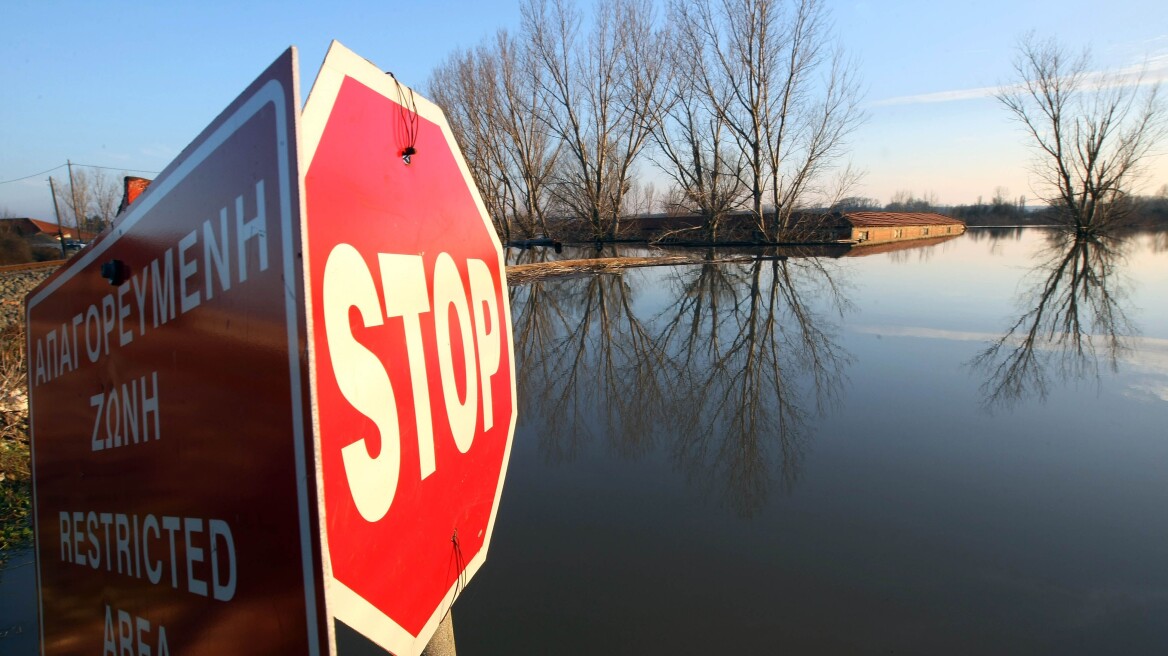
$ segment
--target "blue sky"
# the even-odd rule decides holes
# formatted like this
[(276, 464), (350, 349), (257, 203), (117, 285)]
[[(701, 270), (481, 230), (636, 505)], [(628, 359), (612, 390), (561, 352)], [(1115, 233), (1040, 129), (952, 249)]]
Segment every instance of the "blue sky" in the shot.
[[(421, 90), (433, 68), (456, 48), (472, 46), (499, 28), (519, 28), (517, 0), (466, 2), (180, 2), (134, 3), (3, 0), (0, 15), (0, 183), (62, 165), (66, 160), (127, 170), (159, 171), (288, 44), (300, 48), (302, 90), (306, 95), (330, 40), (335, 39)], [(828, 2), (837, 34), (860, 65), (869, 120), (853, 137), (853, 165), (867, 172), (856, 193), (887, 201), (898, 189), (933, 194), (943, 203), (967, 203), (992, 196), (997, 185), (1032, 198), (1023, 135), (986, 91), (1009, 78), (1012, 48), (1020, 35), (1032, 29), (1076, 47), (1090, 45), (1098, 65), (1117, 68), (1148, 62), (1151, 74), (1168, 81), (1168, 22), (1161, 2), (1078, 0), (879, 1)], [(0, 211), (51, 220), (52, 208), (46, 174), (0, 185)], [(1168, 183), (1168, 156), (1158, 156), (1144, 190), (1151, 192)], [(62, 180), (64, 168), (50, 173)]]

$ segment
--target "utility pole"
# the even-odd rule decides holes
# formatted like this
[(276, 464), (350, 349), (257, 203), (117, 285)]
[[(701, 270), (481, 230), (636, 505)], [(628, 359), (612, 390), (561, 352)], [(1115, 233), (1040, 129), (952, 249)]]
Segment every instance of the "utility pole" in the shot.
[(73, 208), (76, 233), (73, 238), (80, 240), (80, 234), (82, 227), (83, 217), (78, 208), (78, 204), (72, 168), (71, 161), (67, 159), (67, 164), (70, 181), (70, 187), (73, 204)]
[(50, 176), (49, 180), (50, 186), (58, 228), (58, 235), (63, 258), (67, 258), (66, 244), (63, 236), (56, 192), (53, 178)]

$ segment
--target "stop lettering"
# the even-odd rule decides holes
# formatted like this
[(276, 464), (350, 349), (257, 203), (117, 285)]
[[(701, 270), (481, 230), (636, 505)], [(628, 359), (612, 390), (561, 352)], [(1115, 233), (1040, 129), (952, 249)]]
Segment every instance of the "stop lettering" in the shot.
[[(355, 505), (364, 519), (373, 523), (385, 516), (393, 502), (400, 469), (400, 428), (394, 392), (387, 373), (377, 355), (353, 338), (350, 309), (356, 308), (365, 327), (381, 326), (386, 319), (401, 318), (405, 336), (406, 358), (415, 409), (415, 426), (421, 479), (435, 473), (436, 465), (427, 364), (422, 333), (422, 315), (433, 312), (433, 340), (437, 348), (443, 405), (457, 451), (466, 454), (473, 442), (480, 409), (484, 431), (494, 427), (491, 378), (499, 372), (501, 348), (497, 289), (485, 262), (472, 258), (464, 263), (470, 279), (469, 291), (462, 283), (459, 270), (449, 253), (439, 253), (432, 271), (426, 272), (422, 256), (381, 253), (377, 255), (385, 297), (381, 298), (373, 277), (360, 253), (350, 244), (338, 244), (326, 261), (323, 284), (324, 320), (334, 375), (344, 398), (375, 425), (381, 438), (380, 454), (372, 458), (363, 437), (341, 449), (345, 472)], [(454, 345), (458, 343), (463, 357), (455, 362)], [(452, 326), (451, 313), (458, 319)]]

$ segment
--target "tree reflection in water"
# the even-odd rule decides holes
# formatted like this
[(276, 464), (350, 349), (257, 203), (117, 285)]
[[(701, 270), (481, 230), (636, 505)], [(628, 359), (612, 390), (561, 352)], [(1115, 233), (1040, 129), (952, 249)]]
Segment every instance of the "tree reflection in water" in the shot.
[(1151, 248), (1154, 253), (1161, 253), (1168, 252), (1168, 231), (1158, 231), (1150, 234), (1149, 237), (1151, 241)]
[(1020, 297), (1023, 312), (1000, 339), (975, 357), (971, 366), (988, 376), (981, 389), (983, 405), (988, 409), (1011, 406), (1031, 396), (1044, 401), (1053, 383), (1100, 380), (1100, 365), (1115, 372), (1119, 360), (1129, 348), (1128, 339), (1135, 333), (1124, 307), (1126, 292), (1120, 273), (1123, 256), (1123, 241), (1104, 234), (1087, 235), (1059, 231), (1051, 234), (1050, 243), (1039, 257), (1039, 264), (1030, 272), (1031, 281)]
[(679, 274), (683, 292), (669, 313), (660, 341), (678, 375), (674, 458), (692, 480), (710, 487), (722, 487), (723, 495), (740, 514), (749, 515), (763, 506), (771, 488), (771, 472), (777, 471), (780, 485), (788, 492), (797, 480), (810, 418), (819, 415), (839, 399), (848, 357), (836, 341), (834, 325), (814, 310), (807, 297), (816, 295), (830, 300), (829, 307), (842, 316), (847, 303), (821, 259), (771, 260), (736, 266), (704, 265), (697, 272)]
[(786, 491), (796, 482), (809, 423), (839, 399), (849, 358), (837, 341), (833, 320), (848, 308), (832, 262), (809, 258), (797, 260), (763, 259), (746, 264), (704, 264), (670, 270), (671, 302), (655, 316), (638, 315), (636, 299), (644, 291), (633, 286), (634, 276), (610, 275), (535, 283), (512, 290), (520, 392), (524, 422), (535, 422), (544, 455), (552, 460), (573, 459), (587, 439), (601, 438), (624, 457), (638, 457), (656, 447), (668, 449), (675, 465), (695, 485), (718, 496), (744, 516), (762, 508), (775, 481)]
[[(649, 447), (661, 421), (663, 390), (669, 375), (651, 334), (632, 308), (632, 291), (623, 275), (599, 275), (590, 277), (529, 284), (516, 317), (516, 348), (521, 358), (519, 386), (524, 417), (543, 422), (538, 432), (545, 455), (552, 460), (572, 459), (576, 455), (583, 440), (601, 434), (625, 455), (637, 455)], [(532, 337), (541, 335), (538, 344)]]

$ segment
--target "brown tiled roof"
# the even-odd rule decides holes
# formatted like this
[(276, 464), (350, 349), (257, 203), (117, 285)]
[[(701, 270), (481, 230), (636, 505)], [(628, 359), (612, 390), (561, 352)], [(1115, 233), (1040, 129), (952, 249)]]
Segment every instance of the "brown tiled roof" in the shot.
[(21, 218), (8, 218), (0, 219), (0, 227), (24, 237), (41, 234), (51, 234), (56, 237), (57, 231), (57, 225), (43, 221), (23, 217)]
[(856, 227), (887, 227), (933, 225), (966, 225), (961, 221), (937, 213), (915, 212), (848, 212), (843, 215), (848, 220)]
[[(24, 237), (28, 237), (36, 235), (47, 235), (57, 239), (59, 229), (58, 224), (30, 218), (7, 218), (0, 220), (0, 227), (6, 227), (13, 230), (18, 234)], [(60, 226), (60, 232), (68, 239), (76, 239), (89, 240), (95, 237), (95, 233), (83, 230), (79, 231), (69, 226)]]
[[(59, 229), (58, 224), (48, 222), (29, 218), (28, 221), (43, 233), (49, 233), (53, 235), (57, 234)], [(63, 230), (68, 230), (70, 229), (64, 226)]]

